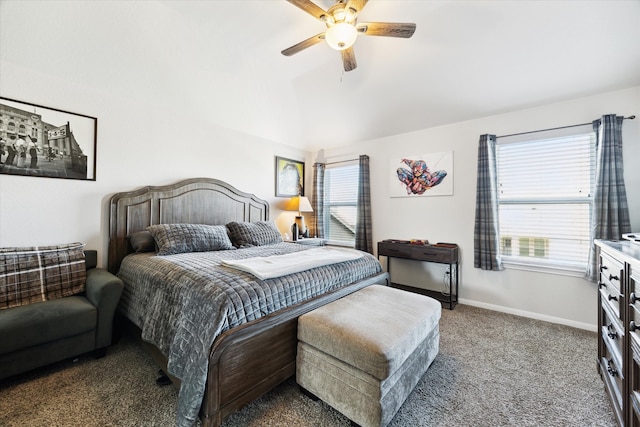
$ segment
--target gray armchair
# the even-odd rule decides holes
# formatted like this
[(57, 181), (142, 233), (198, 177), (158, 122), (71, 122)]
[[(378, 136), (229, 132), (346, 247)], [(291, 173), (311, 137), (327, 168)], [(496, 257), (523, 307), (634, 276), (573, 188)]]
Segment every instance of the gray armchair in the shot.
[(87, 250), (84, 256), (87, 270), (86, 289), (83, 294), (0, 310), (0, 379), (15, 375), (39, 367), (92, 351), (99, 357), (104, 356), (107, 347), (111, 344), (114, 314), (122, 291), (123, 285), (120, 279), (105, 270), (97, 268), (97, 252)]

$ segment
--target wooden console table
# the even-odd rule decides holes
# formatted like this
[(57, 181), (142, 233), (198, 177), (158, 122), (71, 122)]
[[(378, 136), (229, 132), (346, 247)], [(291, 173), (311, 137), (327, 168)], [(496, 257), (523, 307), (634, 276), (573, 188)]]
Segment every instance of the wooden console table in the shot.
[(414, 245), (406, 243), (382, 242), (378, 242), (378, 257), (383, 256), (387, 256), (387, 270), (390, 276), (391, 258), (398, 258), (424, 262), (440, 263), (449, 265), (449, 291), (448, 295), (439, 292), (402, 284), (390, 283), (393, 287), (427, 295), (441, 302), (445, 306), (452, 310), (458, 302), (458, 294), (459, 276), (458, 271), (459, 249), (457, 246), (453, 247), (447, 247), (431, 245)]

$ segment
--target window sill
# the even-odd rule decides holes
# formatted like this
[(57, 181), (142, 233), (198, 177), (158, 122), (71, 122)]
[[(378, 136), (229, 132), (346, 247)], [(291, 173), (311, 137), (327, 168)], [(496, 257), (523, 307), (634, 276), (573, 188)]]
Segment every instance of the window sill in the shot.
[(552, 274), (576, 277), (586, 277), (586, 267), (580, 267), (576, 266), (547, 263), (539, 263), (514, 260), (505, 260), (503, 257), (503, 266), (507, 269), (538, 272)]
[(348, 248), (355, 248), (355, 243), (353, 242), (337, 241), (327, 240), (326, 239), (325, 244), (331, 246), (336, 246)]

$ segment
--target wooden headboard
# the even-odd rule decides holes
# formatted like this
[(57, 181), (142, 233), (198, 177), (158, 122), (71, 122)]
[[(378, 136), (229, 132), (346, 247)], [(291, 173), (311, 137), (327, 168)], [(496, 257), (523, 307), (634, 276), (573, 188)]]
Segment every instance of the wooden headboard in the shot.
[(122, 259), (132, 251), (126, 237), (134, 232), (143, 230), (150, 225), (173, 223), (184, 223), (220, 225), (235, 221), (261, 221), (269, 219), (269, 203), (251, 194), (245, 193), (222, 181), (209, 178), (194, 178), (163, 186), (147, 186), (133, 191), (117, 193), (111, 197), (109, 208), (109, 241), (108, 270), (114, 274), (118, 272)]

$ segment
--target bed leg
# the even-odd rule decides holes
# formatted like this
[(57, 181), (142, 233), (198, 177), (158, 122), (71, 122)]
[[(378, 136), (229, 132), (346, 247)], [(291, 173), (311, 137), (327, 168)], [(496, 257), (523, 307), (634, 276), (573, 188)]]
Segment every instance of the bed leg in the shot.
[(160, 369), (158, 372), (159, 377), (156, 380), (156, 384), (159, 386), (164, 386), (172, 384), (172, 382), (170, 378)]

